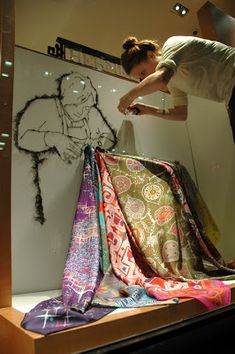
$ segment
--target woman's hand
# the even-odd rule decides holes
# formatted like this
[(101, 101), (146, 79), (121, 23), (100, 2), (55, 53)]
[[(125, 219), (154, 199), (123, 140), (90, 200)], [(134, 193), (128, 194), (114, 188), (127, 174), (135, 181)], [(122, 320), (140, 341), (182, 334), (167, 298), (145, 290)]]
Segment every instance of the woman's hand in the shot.
[(127, 109), (127, 111), (134, 115), (146, 115), (151, 114), (151, 110), (150, 106), (147, 105), (143, 103), (132, 103)]
[(121, 97), (121, 98), (119, 102), (118, 109), (121, 113), (125, 114), (127, 109), (131, 105), (135, 98), (131, 93), (128, 93)]

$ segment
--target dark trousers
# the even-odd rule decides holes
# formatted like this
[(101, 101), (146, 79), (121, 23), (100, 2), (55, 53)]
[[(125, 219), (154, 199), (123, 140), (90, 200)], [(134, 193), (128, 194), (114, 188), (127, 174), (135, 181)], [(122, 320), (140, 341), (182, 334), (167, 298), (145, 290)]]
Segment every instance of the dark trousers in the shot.
[(234, 87), (231, 98), (229, 102), (229, 110), (230, 122), (232, 130), (234, 143), (235, 143), (235, 87)]

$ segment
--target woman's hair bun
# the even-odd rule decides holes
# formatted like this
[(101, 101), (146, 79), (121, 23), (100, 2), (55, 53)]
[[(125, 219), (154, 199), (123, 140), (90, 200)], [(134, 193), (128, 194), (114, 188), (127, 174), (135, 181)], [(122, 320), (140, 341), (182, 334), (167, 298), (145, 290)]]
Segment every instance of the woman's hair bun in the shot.
[(123, 43), (123, 49), (128, 50), (135, 46), (136, 45), (138, 41), (136, 37), (131, 36), (127, 38), (126, 38)]

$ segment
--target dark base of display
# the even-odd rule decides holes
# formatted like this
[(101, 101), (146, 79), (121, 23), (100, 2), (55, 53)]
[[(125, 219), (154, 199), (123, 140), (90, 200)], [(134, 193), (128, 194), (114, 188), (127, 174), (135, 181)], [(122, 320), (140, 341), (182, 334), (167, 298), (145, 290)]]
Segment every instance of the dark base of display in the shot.
[(125, 354), (125, 353), (132, 354), (150, 354), (155, 353), (162, 354), (175, 353), (173, 354), (184, 353), (196, 353), (205, 352), (207, 347), (210, 353), (217, 353), (234, 354), (234, 337), (235, 309), (235, 305), (231, 305), (215, 311), (186, 320), (165, 328), (135, 337), (130, 338), (108, 346), (101, 347), (97, 349), (84, 352), (90, 354), (118, 353)]

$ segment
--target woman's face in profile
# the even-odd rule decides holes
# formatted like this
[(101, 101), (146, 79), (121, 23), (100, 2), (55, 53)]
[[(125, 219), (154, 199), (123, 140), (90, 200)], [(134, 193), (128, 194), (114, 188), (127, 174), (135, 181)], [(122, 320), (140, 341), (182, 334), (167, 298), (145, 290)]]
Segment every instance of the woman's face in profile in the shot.
[(157, 57), (155, 53), (150, 51), (149, 50), (147, 57), (147, 59), (134, 66), (130, 73), (131, 76), (140, 81), (141, 81), (151, 74), (155, 72), (156, 67), (157, 63)]

